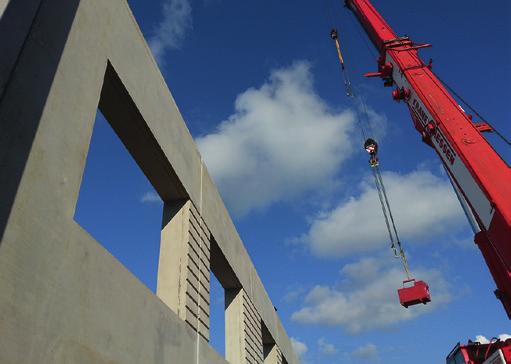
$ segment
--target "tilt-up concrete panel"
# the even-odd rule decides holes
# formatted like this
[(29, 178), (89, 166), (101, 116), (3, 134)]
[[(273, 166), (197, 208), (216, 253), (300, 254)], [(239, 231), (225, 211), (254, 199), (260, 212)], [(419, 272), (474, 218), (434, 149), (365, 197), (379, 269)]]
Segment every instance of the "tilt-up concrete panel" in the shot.
[(196, 206), (201, 206), (199, 213), (215, 243), (215, 251), (223, 258), (211, 261), (226, 261), (235, 276), (234, 282), (244, 289), (256, 312), (290, 364), (297, 363), (288, 337), (212, 180), (202, 162), (200, 155), (129, 8), (125, 0), (21, 0), (8, 2), (0, 20), (1, 49), (6, 52), (0, 65), (0, 284), (0, 363), (17, 363), (225, 363), (200, 335), (162, 301), (154, 295), (75, 222), (73, 218), (96, 113), (99, 107), (166, 204), (179, 200), (189, 200)]
[(254, 364), (263, 364), (264, 358), (264, 348), (263, 343), (261, 319), (250, 299), (243, 289), (236, 290), (234, 289), (225, 291), (225, 303), (226, 309), (225, 313), (226, 359), (232, 364), (243, 364), (247, 363)]
[(190, 200), (177, 200), (171, 204), (167, 203), (164, 207), (164, 216), (159, 261), (157, 294), (165, 303), (205, 339), (209, 341), (210, 312), (210, 235), (197, 210)]

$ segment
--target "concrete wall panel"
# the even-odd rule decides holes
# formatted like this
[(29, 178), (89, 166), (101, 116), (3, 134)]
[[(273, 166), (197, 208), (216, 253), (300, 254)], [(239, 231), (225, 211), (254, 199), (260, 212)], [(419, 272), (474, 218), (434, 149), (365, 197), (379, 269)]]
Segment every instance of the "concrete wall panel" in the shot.
[[(16, 228), (9, 229), (0, 251), (0, 358), (0, 362), (8, 364), (35, 363), (164, 363), (195, 363), (197, 335), (192, 329), (140, 282), (82, 229), (76, 225), (49, 226), (43, 221), (27, 220), (25, 212), (19, 211), (13, 217), (17, 223)], [(226, 363), (201, 337), (200, 342), (200, 363)]]
[[(35, 12), (9, 6), (0, 21), (0, 36), (6, 37), (1, 25), (10, 10), (25, 24), (12, 31), (16, 62), (0, 69), (0, 81), (5, 85), (0, 104), (0, 215), (0, 363), (88, 362), (99, 363), (193, 363), (196, 359), (197, 333), (145, 287), (83, 230), (73, 219), (74, 212), (98, 104), (162, 198), (169, 203), (174, 199), (189, 198), (198, 209), (197, 219), (202, 218), (222, 256), (245, 291), (248, 299), (289, 363), (297, 363), (287, 336), (259, 277), (212, 180), (202, 162), (198, 151), (177, 107), (126, 2), (122, 0), (72, 0), (66, 1), (48, 0), (40, 3), (33, 0), (30, 4), (39, 4)], [(199, 360), (205, 363), (226, 363), (200, 338)]]

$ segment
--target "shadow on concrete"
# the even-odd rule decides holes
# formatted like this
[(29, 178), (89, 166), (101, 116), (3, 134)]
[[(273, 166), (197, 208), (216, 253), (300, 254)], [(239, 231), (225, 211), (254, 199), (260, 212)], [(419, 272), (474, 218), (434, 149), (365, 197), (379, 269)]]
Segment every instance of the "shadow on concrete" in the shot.
[(240, 282), (231, 266), (218, 245), (214, 238), (211, 239), (210, 251), (211, 261), (210, 260), (211, 270), (224, 289), (225, 291), (232, 290), (238, 290), (242, 288), (242, 284)]
[(188, 196), (185, 189), (176, 173), (133, 100), (126, 89), (113, 66), (108, 62), (106, 70), (99, 103), (99, 109), (130, 153), (148, 179), (160, 196), (163, 201), (172, 201), (186, 199)]
[[(0, 18), (0, 55), (2, 55), (0, 58), (0, 101), (3, 97), (6, 84), (8, 84), (11, 77), (13, 68), (18, 62), (23, 48), (28, 40), (28, 36), (34, 24), (34, 20), (41, 8), (42, 0), (19, 0), (17, 1), (8, 1), (5, 10)], [(0, 5), (0, 13), (3, 10)]]
[(9, 2), (0, 21), (0, 60), (0, 138), (0, 247), (5, 230), (32, 145), (61, 57), (79, 6), (80, 0), (53, 1), (49, 0), (22, 0)]

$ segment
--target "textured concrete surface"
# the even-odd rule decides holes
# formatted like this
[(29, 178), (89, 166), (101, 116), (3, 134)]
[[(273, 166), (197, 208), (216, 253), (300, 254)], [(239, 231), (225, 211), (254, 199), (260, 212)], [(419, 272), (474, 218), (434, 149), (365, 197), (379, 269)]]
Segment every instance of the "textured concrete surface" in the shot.
[(0, 18), (1, 18), (9, 2), (9, 0), (0, 0)]
[(210, 235), (197, 210), (190, 200), (184, 201), (178, 200), (170, 204), (166, 204), (164, 208), (164, 220), (161, 239), (158, 276), (157, 295), (182, 319), (189, 323), (192, 328), (199, 331), (205, 340), (209, 340), (210, 316)]
[(264, 356), (264, 352), (261, 321), (260, 317), (247, 294), (242, 288), (238, 290), (228, 290), (226, 293), (225, 306), (226, 306), (225, 317), (226, 324), (225, 328), (226, 342), (226, 359), (232, 364), (243, 364), (248, 363), (259, 364), (263, 364)]
[(288, 363), (297, 363), (289, 339), (212, 180), (201, 160), (200, 155), (126, 2), (122, 0), (45, 0), (8, 1), (0, 21), (0, 186), (0, 363), (225, 363), (200, 335), (166, 303), (153, 294), (73, 220), (74, 213), (96, 113), (98, 106), (167, 205), (182, 199), (200, 207), (197, 218), (202, 220), (211, 238), (211, 268), (226, 289), (243, 287), (247, 299)]
[(283, 364), (283, 360), (281, 351), (280, 350), (277, 345), (273, 345), (269, 348), (268, 352), (265, 352), (264, 364)]

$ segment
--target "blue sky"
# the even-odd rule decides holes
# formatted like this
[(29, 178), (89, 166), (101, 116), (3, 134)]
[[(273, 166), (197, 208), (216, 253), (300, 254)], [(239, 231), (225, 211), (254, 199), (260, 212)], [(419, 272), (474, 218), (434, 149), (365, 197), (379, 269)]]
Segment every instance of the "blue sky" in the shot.
[[(173, 0), (153, 1), (129, 0), (129, 4), (160, 65), (168, 85), (192, 133), (232, 215), (241, 236), (289, 334), (294, 340), (304, 363), (440, 363), (455, 344), (481, 334), (490, 337), (511, 331), (503, 309), (493, 295), (494, 284), (479, 252), (472, 242), (471, 232), (435, 154), (420, 141), (404, 105), (394, 103), (380, 80), (362, 78), (363, 73), (375, 70), (376, 54), (351, 14), (337, 1), (275, 1)], [(433, 43), (433, 48), (421, 52), (424, 59), (433, 58), (434, 70), (506, 135), (511, 136), (509, 104), (511, 97), (511, 4), (505, 0), (498, 0), (490, 6), (480, 1), (447, 1), (411, 2), (374, 0), (374, 4), (398, 34), (406, 34), (416, 41)], [(103, 118), (98, 113), (75, 219), (153, 291), (156, 283), (162, 205), (147, 180)], [(384, 223), (356, 126), (354, 105), (345, 96), (336, 51), (328, 33), (333, 26), (339, 29), (343, 50), (355, 86), (369, 106), (371, 125), (380, 142), (381, 167), (413, 274), (430, 282), (433, 303), (405, 310), (398, 304), (396, 291), (404, 277), (398, 261), (394, 259), (388, 245)], [(212, 315), (212, 345), (223, 354), (223, 301), (219, 285), (214, 283)], [(497, 149), (510, 161), (511, 152), (492, 137)]]

